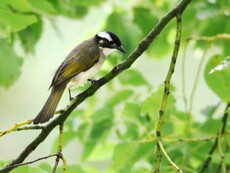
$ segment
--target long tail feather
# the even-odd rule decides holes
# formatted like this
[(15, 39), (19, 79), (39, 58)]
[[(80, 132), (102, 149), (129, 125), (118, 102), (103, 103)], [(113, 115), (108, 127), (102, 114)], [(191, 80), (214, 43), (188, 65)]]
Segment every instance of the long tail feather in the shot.
[(42, 109), (39, 113), (35, 118), (33, 121), (34, 124), (37, 124), (46, 122), (53, 117), (54, 114), (61, 97), (65, 89), (66, 85), (60, 84), (60, 85), (53, 87), (50, 95)]

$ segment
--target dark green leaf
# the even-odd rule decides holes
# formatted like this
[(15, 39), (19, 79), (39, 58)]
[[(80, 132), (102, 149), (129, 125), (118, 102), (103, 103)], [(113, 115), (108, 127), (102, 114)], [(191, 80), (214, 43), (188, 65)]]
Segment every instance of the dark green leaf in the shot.
[(22, 44), (25, 51), (25, 52), (30, 53), (28, 52), (34, 53), (35, 49), (35, 45), (38, 41), (41, 35), (42, 31), (42, 22), (41, 18), (37, 15), (38, 22), (34, 24), (31, 25), (24, 30), (19, 32), (18, 35), (19, 33), (19, 38)]
[(107, 22), (105, 28), (105, 30), (109, 30), (112, 31), (117, 34), (123, 44), (123, 46), (125, 49), (127, 54), (131, 53), (133, 50), (137, 45), (137, 44), (140, 40), (140, 34), (139, 30), (131, 21), (127, 16), (122, 13), (113, 12), (109, 17), (108, 15)]
[[(55, 8), (58, 12), (58, 13), (71, 18), (78, 18), (82, 17), (86, 15), (88, 11), (88, 7), (83, 5), (77, 4), (77, 1), (73, 1), (65, 0), (49, 0), (49, 1)], [(78, 1), (78, 2), (82, 2), (80, 1)]]
[(157, 17), (153, 16), (150, 10), (150, 9), (142, 7), (137, 7), (133, 8), (134, 12), (134, 22), (138, 25), (141, 30), (143, 34), (143, 36), (146, 36), (152, 29), (156, 24), (157, 23), (159, 19)]
[(14, 51), (6, 41), (0, 39), (0, 77), (0, 85), (6, 88), (7, 88), (12, 85), (12, 83), (16, 81), (20, 74), (20, 69), (23, 61), (20, 57), (16, 55)]
[(201, 130), (206, 133), (213, 134), (217, 133), (219, 131), (221, 122), (219, 119), (209, 119), (202, 125)]

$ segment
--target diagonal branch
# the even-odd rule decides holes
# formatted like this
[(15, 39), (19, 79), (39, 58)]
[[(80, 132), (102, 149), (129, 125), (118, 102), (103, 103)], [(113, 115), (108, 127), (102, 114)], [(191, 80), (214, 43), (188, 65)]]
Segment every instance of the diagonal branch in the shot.
[(176, 15), (178, 13), (182, 13), (188, 5), (192, 0), (181, 0), (175, 7), (164, 16), (162, 18), (159, 22), (147, 36), (140, 42), (135, 50), (129, 55), (127, 59), (113, 68), (111, 72), (97, 81), (91, 86), (86, 90), (78, 95), (76, 97), (69, 105), (67, 109), (59, 116), (52, 121), (47, 125), (44, 128), (38, 136), (38, 137), (33, 140), (21, 153), (13, 162), (9, 164), (6, 168), (10, 168), (5, 171), (0, 170), (0, 173), (6, 172), (12, 170), (11, 166), (16, 164), (21, 163), (26, 159), (31, 152), (35, 150), (38, 145), (44, 141), (52, 130), (58, 125), (64, 122), (68, 117), (72, 111), (86, 99), (91, 96), (102, 86), (110, 81), (122, 72), (130, 67), (143, 53), (149, 46), (156, 37), (165, 27)]

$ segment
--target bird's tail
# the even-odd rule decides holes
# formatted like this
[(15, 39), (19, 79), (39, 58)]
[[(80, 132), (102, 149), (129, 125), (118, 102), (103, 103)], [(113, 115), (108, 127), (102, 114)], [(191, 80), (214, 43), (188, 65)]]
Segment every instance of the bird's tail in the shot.
[(35, 118), (33, 121), (34, 125), (35, 124), (43, 123), (49, 121), (49, 119), (53, 117), (54, 114), (61, 97), (65, 89), (66, 85), (61, 84), (57, 86), (55, 86), (53, 87), (50, 95), (42, 109), (39, 113)]

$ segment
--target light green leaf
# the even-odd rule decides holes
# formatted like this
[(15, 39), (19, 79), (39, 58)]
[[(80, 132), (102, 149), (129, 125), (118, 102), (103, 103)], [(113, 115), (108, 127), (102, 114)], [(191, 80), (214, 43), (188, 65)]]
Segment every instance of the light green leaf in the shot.
[(108, 143), (104, 144), (106, 143), (98, 143), (96, 147), (92, 153), (91, 154), (89, 158), (90, 161), (97, 161), (102, 160), (109, 159), (111, 158), (115, 147), (115, 143), (111, 143), (107, 144)]
[(52, 172), (52, 168), (48, 163), (44, 162), (40, 164), (39, 167), (40, 168), (45, 171), (47, 171), (47, 173), (50, 172)]
[[(33, 173), (49, 173), (49, 172), (44, 170), (37, 167), (30, 167), (30, 171), (28, 172)], [(20, 171), (20, 173), (21, 173), (21, 172)], [(24, 173), (24, 172), (23, 171), (23, 173)]]
[(218, 55), (216, 55), (211, 58), (210, 59), (206, 65), (204, 73), (205, 80), (207, 84), (212, 90), (213, 92), (219, 96), (222, 100), (226, 102), (230, 101), (230, 66), (227, 66), (221, 70), (216, 70), (212, 73), (210, 75), (210, 71), (211, 71), (219, 65), (225, 60), (224, 58)]
[(7, 88), (12, 85), (12, 83), (16, 81), (19, 76), (21, 71), (20, 69), (22, 65), (23, 60), (18, 56), (16, 55), (10, 46), (6, 41), (0, 39), (0, 75), (0, 85), (6, 88)]
[(27, 0), (27, 1), (32, 8), (34, 12), (38, 13), (42, 15), (47, 14), (55, 14), (56, 16), (57, 12), (57, 11), (53, 6), (48, 0)]
[(30, 173), (30, 169), (28, 165), (23, 165), (25, 166), (18, 167), (18, 168), (13, 170), (12, 173)]
[(115, 106), (115, 105), (120, 103), (121, 102), (126, 102), (129, 97), (133, 94), (133, 91), (131, 90), (123, 90), (119, 92), (114, 93), (116, 94), (115, 95), (110, 97), (106, 104), (109, 106)]
[(226, 153), (225, 155), (224, 153), (224, 162), (229, 165), (230, 165), (230, 153)]
[(73, 3), (74, 1), (74, 5), (81, 6), (89, 6), (89, 7), (93, 6), (97, 6), (101, 4), (101, 3), (105, 1), (103, 0), (90, 0), (84, 1), (74, 0)]
[(142, 119), (141, 114), (141, 107), (138, 105), (134, 103), (126, 103), (122, 114), (124, 117), (132, 119), (139, 121), (143, 120)]
[[(106, 107), (99, 110), (95, 113), (92, 116), (92, 123), (91, 129), (88, 129), (88, 131), (85, 131), (87, 136), (85, 141), (84, 142), (84, 149), (82, 155), (82, 160), (86, 160), (91, 153), (94, 149), (99, 141), (103, 139), (103, 137), (107, 137), (108, 133), (109, 133), (113, 123), (113, 117), (114, 117), (112, 109), (110, 107)], [(90, 128), (89, 125), (88, 128)]]
[(5, 7), (1, 8), (1, 5), (0, 8), (0, 31), (4, 32), (0, 34), (0, 37), (9, 37), (11, 33), (16, 32), (18, 32), (37, 22), (37, 19), (35, 15), (27, 14), (14, 13)]
[(12, 10), (12, 11), (23, 12), (31, 12), (33, 11), (31, 6), (30, 5), (27, 0), (19, 0), (21, 1), (17, 0), (1, 0), (1, 5), (6, 6)]
[(145, 156), (149, 156), (147, 155), (154, 151), (153, 143), (148, 143), (150, 142), (145, 143), (133, 142), (125, 142), (117, 145), (114, 151), (114, 153), (112, 161), (112, 167), (117, 171), (115, 172), (119, 172), (123, 170), (130, 170), (131, 173), (134, 166), (134, 162), (135, 163), (141, 160), (144, 160)]
[(149, 84), (146, 80), (138, 71), (129, 69), (130, 70), (128, 70), (124, 73), (123, 73), (120, 75), (119, 75), (118, 79), (120, 80), (121, 84), (126, 85), (140, 86), (143, 85), (149, 86)]
[(230, 64), (230, 56), (228, 56), (224, 61), (223, 59), (222, 63), (213, 68), (209, 73), (210, 74), (214, 73), (216, 71), (221, 71), (228, 67)]

